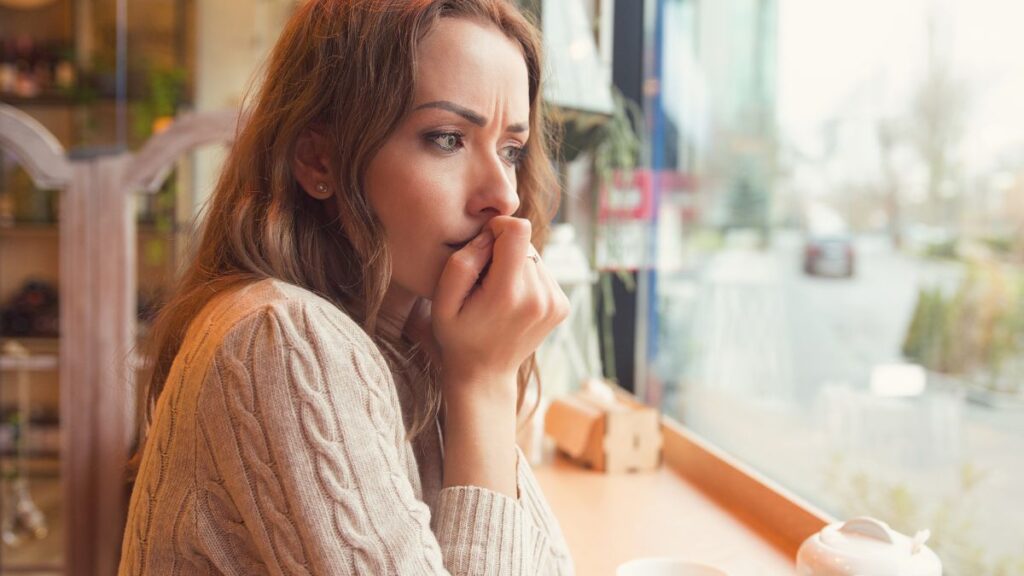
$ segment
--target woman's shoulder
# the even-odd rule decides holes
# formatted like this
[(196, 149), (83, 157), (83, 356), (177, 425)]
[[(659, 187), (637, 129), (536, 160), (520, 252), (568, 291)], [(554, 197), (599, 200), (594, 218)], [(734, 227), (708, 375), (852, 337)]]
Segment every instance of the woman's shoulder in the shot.
[[(311, 290), (276, 279), (269, 278), (238, 286), (219, 294), (208, 302), (191, 326), (186, 341), (208, 348), (222, 349), (251, 339), (238, 337), (244, 334), (253, 334), (254, 329), (272, 338), (314, 340), (327, 347), (345, 346), (355, 352), (368, 356), (376, 363), (384, 363), (381, 353), (367, 333), (342, 309)], [(268, 332), (263, 329), (269, 322), (274, 328)]]

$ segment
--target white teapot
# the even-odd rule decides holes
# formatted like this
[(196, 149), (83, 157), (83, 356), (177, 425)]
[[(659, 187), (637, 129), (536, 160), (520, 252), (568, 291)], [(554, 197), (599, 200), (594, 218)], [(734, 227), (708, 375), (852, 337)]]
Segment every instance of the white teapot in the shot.
[(942, 576), (941, 562), (935, 553), (924, 544), (931, 533), (926, 530), (919, 532), (913, 537), (908, 537), (890, 528), (885, 522), (869, 517), (859, 517), (847, 521), (830, 524), (804, 541), (797, 554), (797, 572), (799, 576)]

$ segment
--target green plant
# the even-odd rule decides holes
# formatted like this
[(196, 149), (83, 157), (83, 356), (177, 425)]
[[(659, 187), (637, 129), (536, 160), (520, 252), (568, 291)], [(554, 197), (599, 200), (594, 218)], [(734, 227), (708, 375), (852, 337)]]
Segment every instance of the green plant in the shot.
[[(618, 89), (613, 89), (613, 109), (609, 119), (595, 131), (593, 150), (593, 164), (598, 192), (611, 184), (617, 171), (631, 172), (641, 160), (643, 155), (643, 115), (639, 106), (625, 97)], [(599, 286), (602, 296), (601, 332), (603, 345), (602, 352), (606, 375), (613, 381), (619, 381), (614, 351), (615, 346), (612, 319), (616, 314), (612, 281), (612, 274), (616, 275), (631, 294), (635, 291), (635, 283), (632, 274), (623, 270), (617, 270), (611, 273), (599, 273)], [(600, 202), (593, 202), (592, 220), (598, 222), (597, 212)], [(596, 263), (596, 254), (591, 253), (590, 260)]]
[[(136, 137), (142, 140), (152, 135), (155, 121), (160, 118), (175, 116), (179, 107), (183, 101), (187, 73), (184, 68), (149, 66), (147, 74), (147, 96), (135, 106), (133, 117), (133, 131)], [(143, 222), (151, 224), (157, 234), (147, 239), (142, 248), (144, 259), (148, 266), (162, 266), (170, 256), (170, 235), (174, 229), (174, 214), (177, 191), (177, 182), (176, 171), (173, 171), (153, 197), (140, 199), (147, 204)]]
[(939, 370), (943, 357), (943, 336), (946, 332), (946, 323), (948, 305), (944, 296), (939, 289), (920, 288), (918, 294), (918, 298), (907, 333), (904, 340), (902, 351), (905, 357), (933, 370)]
[(146, 98), (139, 102), (135, 107), (133, 118), (133, 130), (136, 136), (143, 139), (151, 135), (154, 121), (158, 118), (165, 117), (173, 117), (176, 113), (183, 100), (187, 73), (185, 69), (180, 67), (150, 67), (147, 73), (147, 93)]
[(955, 375), (976, 377), (993, 387), (1010, 361), (1021, 357), (1024, 351), (1024, 280), (1019, 272), (1002, 265), (991, 263), (974, 263), (969, 266), (967, 273), (957, 290), (950, 298), (937, 289), (921, 288), (902, 349), (904, 356), (934, 371)]
[(932, 242), (926, 245), (923, 250), (923, 255), (929, 258), (951, 260), (956, 260), (958, 257), (958, 242), (955, 238), (947, 240)]
[[(594, 177), (592, 191), (593, 195), (591, 221), (600, 224), (598, 212), (600, 205), (598, 198), (599, 193), (612, 182), (616, 172), (631, 172), (643, 159), (643, 113), (639, 106), (622, 95), (619, 89), (612, 87), (613, 108), (608, 116), (585, 111), (556, 108), (550, 110), (550, 123), (558, 127), (559, 133), (555, 141), (558, 159), (563, 162), (572, 162), (584, 154), (591, 154)], [(599, 272), (597, 287), (601, 296), (600, 330), (602, 345), (602, 359), (606, 376), (617, 381), (612, 320), (616, 313), (612, 277), (618, 277), (629, 292), (633, 292), (635, 288), (633, 276), (626, 271)], [(592, 243), (587, 251), (592, 266), (596, 268), (597, 260), (596, 244)]]
[(989, 236), (991, 237), (982, 238), (981, 242), (990, 248), (994, 253), (1004, 257), (1008, 256), (1012, 253), (1014, 245), (1014, 236)]
[(638, 104), (628, 99), (617, 89), (613, 89), (613, 111), (596, 136), (597, 140), (594, 149), (594, 168), (599, 184), (606, 185), (611, 181), (616, 170), (632, 171), (643, 158), (643, 146), (645, 141), (643, 113)]

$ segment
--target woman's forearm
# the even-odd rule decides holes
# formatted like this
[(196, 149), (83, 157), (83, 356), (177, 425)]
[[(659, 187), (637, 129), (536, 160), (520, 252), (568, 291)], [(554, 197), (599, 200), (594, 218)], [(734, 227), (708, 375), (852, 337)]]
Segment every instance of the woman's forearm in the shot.
[[(517, 498), (516, 406), (515, 396), (499, 398), (472, 394), (464, 394), (445, 399), (444, 470), (443, 487), (460, 486), (477, 486)], [(516, 391), (514, 379), (506, 389)]]

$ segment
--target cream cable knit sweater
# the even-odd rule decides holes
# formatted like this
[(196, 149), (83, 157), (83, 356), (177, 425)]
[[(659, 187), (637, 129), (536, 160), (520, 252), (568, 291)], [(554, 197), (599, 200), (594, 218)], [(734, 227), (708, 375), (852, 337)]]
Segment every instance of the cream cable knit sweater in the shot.
[(431, 427), (410, 444), (404, 437), (412, 410), (410, 385), (392, 376), (379, 350), (357, 324), (334, 305), (306, 290), (274, 280), (265, 280), (211, 301), (192, 324), (159, 401), (131, 501), (119, 574), (307, 575), (462, 574), (536, 575), (573, 573), (573, 564), (560, 530), (521, 451), (518, 455), (518, 500), (477, 486), (442, 488), (441, 440)]

